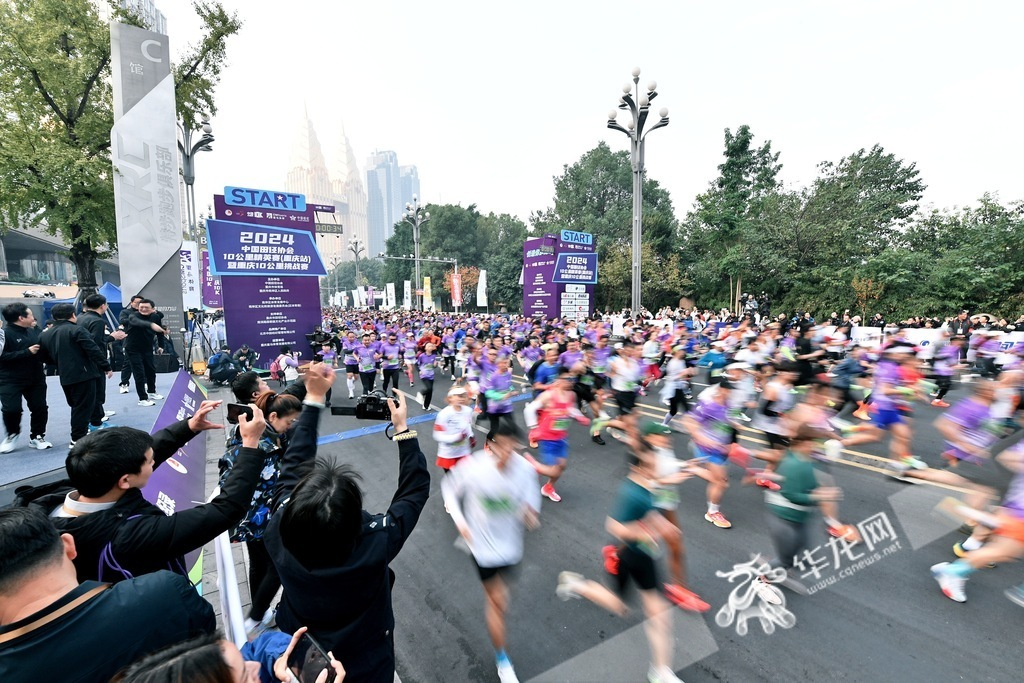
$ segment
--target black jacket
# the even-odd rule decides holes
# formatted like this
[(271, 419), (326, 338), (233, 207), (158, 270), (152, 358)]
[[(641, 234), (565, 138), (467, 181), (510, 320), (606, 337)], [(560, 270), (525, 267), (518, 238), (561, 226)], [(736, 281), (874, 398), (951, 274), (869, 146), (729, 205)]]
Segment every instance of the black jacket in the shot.
[(9, 324), (4, 326), (5, 336), (5, 342), (3, 350), (0, 354), (0, 383), (19, 385), (32, 385), (45, 382), (45, 376), (42, 359), (38, 353), (34, 354), (28, 348), (39, 343), (40, 333), (39, 327), (25, 328), (17, 325)]
[(111, 369), (105, 353), (95, 342), (89, 331), (68, 320), (58, 320), (51, 328), (44, 331), (40, 336), (41, 353), (44, 362), (57, 364), (61, 385), (68, 385), (100, 378)]
[[(0, 628), (0, 679), (5, 683), (36, 683), (50, 681), (91, 683), (106, 682), (119, 670), (150, 652), (214, 630), (216, 625), (213, 609), (184, 578), (164, 571), (112, 585), (89, 581), (27, 618)], [(70, 610), (54, 619), (54, 615), (70, 606)]]
[(83, 311), (77, 318), (77, 325), (89, 332), (95, 342), (102, 350), (106, 350), (106, 345), (115, 341), (107, 332), (107, 319), (93, 311)]
[(157, 333), (152, 329), (151, 325), (159, 322), (154, 313), (146, 316), (132, 310), (125, 320), (125, 330), (128, 335), (125, 340), (125, 347), (134, 353), (152, 354), (154, 343)]
[(284, 595), (278, 607), (277, 624), (283, 632), (292, 632), (300, 626), (308, 626), (311, 634), (341, 661), (347, 672), (346, 683), (392, 683), (394, 676), (394, 618), (391, 596), (394, 575), (388, 565), (397, 555), (412, 532), (429, 496), (430, 479), (424, 456), (416, 438), (399, 442), (399, 484), (387, 513), (372, 515), (363, 510), (363, 532), (350, 556), (342, 566), (308, 571), (282, 544), (279, 528), (280, 511), (316, 453), (319, 408), (306, 406), (294, 427), (291, 440), (282, 460), (282, 467), (274, 497), (275, 509), (263, 539), (284, 586)]
[[(80, 581), (97, 580), (116, 582), (126, 578), (107, 562), (100, 577), (100, 562), (108, 543), (114, 559), (127, 572), (136, 577), (163, 569), (186, 573), (183, 556), (211, 541), (219, 534), (234, 527), (243, 517), (248, 508), (263, 466), (264, 454), (257, 448), (242, 448), (234, 469), (217, 498), (209, 503), (167, 515), (143, 497), (141, 490), (134, 488), (128, 491), (109, 509), (69, 518), (51, 517), (60, 533), (69, 533), (74, 537), (78, 555), (74, 561)], [(158, 466), (196, 436), (185, 419), (153, 435), (154, 467)], [(67, 493), (74, 490), (69, 481), (65, 481), (33, 489), (19, 490), (16, 504), (38, 506), (48, 515), (63, 504)]]

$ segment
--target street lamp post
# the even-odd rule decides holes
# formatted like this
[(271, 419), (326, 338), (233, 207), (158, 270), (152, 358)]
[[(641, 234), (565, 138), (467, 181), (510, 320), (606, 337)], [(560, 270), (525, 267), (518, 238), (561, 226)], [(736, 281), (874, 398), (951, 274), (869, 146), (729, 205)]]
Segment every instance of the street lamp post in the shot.
[(200, 151), (212, 151), (211, 143), (215, 141), (212, 132), (212, 126), (208, 120), (202, 119), (200, 130), (202, 136), (193, 145), (192, 138), (194, 133), (190, 126), (186, 127), (179, 122), (177, 127), (181, 137), (177, 142), (182, 161), (182, 169), (183, 177), (186, 187), (186, 207), (190, 238), (198, 242), (194, 188), (195, 174), (194, 158), (196, 153)]
[(330, 257), (332, 269), (331, 277), (327, 278), (328, 291), (328, 304), (333, 306), (332, 301), (334, 296), (337, 292), (338, 276), (337, 271), (337, 267), (341, 261), (341, 257), (337, 255)]
[[(430, 218), (429, 212), (421, 211), (421, 206), (418, 201), (417, 195), (413, 195), (413, 203), (406, 203), (406, 211), (402, 216), (413, 228), (414, 256), (414, 289), (421, 292), (420, 271), (420, 228), (422, 224), (427, 222)], [(417, 310), (422, 310), (422, 294), (417, 294)]]
[(645, 140), (648, 133), (669, 124), (668, 108), (662, 108), (658, 114), (660, 119), (645, 132), (644, 128), (649, 114), (650, 102), (657, 96), (655, 80), (648, 83), (646, 94), (641, 94), (639, 87), (640, 68), (634, 68), (632, 72), (632, 84), (627, 82), (623, 87), (623, 94), (618, 105), (618, 109), (628, 110), (631, 116), (624, 127), (616, 122), (617, 112), (614, 108), (608, 114), (607, 127), (622, 132), (630, 139), (633, 186), (632, 276), (631, 289), (631, 308), (635, 316), (641, 307), (641, 253), (642, 203), (642, 186), (645, 158)]
[(355, 260), (355, 282), (357, 289), (359, 286), (359, 257), (365, 250), (361, 242), (357, 237), (350, 242), (348, 249), (353, 253)]

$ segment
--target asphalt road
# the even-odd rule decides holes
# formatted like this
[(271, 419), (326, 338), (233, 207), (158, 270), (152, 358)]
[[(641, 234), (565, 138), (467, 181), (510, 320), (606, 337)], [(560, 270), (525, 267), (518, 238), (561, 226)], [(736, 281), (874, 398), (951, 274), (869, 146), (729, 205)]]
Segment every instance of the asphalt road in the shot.
[[(886, 445), (874, 444), (848, 452), (830, 469), (846, 495), (841, 507), (843, 522), (871, 521), (873, 542), (854, 545), (847, 555), (841, 546), (830, 546), (823, 523), (816, 527), (811, 560), (821, 575), (808, 574), (805, 584), (833, 581), (810, 596), (785, 595), (795, 624), (775, 625), (768, 634), (760, 620), (715, 623), (735, 584), (719, 576), (758, 552), (772, 555), (761, 489), (739, 485), (743, 473), (736, 467), (721, 509), (735, 525), (726, 531), (705, 522), (704, 482), (695, 479), (682, 484), (680, 514), (686, 542), (690, 586), (713, 607), (701, 616), (674, 609), (676, 640), (674, 670), (685, 681), (1018, 681), (1024, 668), (1024, 611), (1003, 597), (1003, 590), (1024, 580), (1019, 564), (976, 573), (967, 586), (968, 603), (956, 604), (943, 596), (928, 571), (932, 564), (953, 559), (951, 545), (962, 538), (954, 523), (932, 512), (938, 501), (957, 492), (928, 484), (913, 485), (891, 480), (877, 470)], [(625, 471), (624, 447), (610, 438), (604, 448), (591, 443), (583, 426), (573, 425), (569, 467), (559, 486), (562, 503), (544, 502), (540, 528), (528, 535), (525, 558), (513, 585), (508, 625), (509, 653), (521, 681), (645, 681), (648, 656), (636, 594), (631, 615), (620, 619), (585, 601), (560, 602), (554, 595), (558, 572), (567, 568), (602, 581), (601, 547), (610, 541), (602, 527)], [(397, 579), (394, 596), (398, 673), (404, 683), (443, 681), (497, 681), (492, 651), (483, 622), (483, 594), (470, 558), (452, 546), (457, 533), (442, 505), (429, 421), (420, 425), (421, 443), (432, 471), (431, 497), (417, 527), (393, 566)], [(320, 452), (353, 464), (362, 475), (366, 508), (375, 512), (385, 510), (397, 483), (397, 450), (381, 433), (352, 438), (352, 430), (367, 427), (353, 418), (324, 415), (320, 435), (345, 434), (345, 439), (321, 446)], [(936, 465), (942, 442), (931, 424), (940, 411), (923, 405), (915, 418), (914, 453)], [(653, 417), (664, 415), (653, 396), (645, 398), (640, 410)], [(334, 404), (349, 404), (340, 379)], [(445, 397), (447, 378), (438, 380), (434, 397)], [(688, 437), (675, 435), (676, 452), (684, 453)], [(761, 440), (754, 431), (742, 433), (748, 447)], [(951, 397), (957, 401), (967, 393), (961, 389)], [(517, 404), (517, 417), (522, 425), (522, 403)]]

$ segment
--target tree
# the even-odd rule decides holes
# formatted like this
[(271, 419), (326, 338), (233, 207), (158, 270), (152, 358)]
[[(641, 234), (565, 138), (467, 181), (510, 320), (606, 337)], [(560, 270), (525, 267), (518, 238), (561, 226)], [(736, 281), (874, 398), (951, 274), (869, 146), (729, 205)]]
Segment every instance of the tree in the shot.
[[(770, 211), (779, 185), (777, 176), (782, 167), (778, 162), (780, 153), (771, 151), (771, 140), (758, 147), (753, 146), (753, 135), (748, 125), (741, 125), (735, 135), (727, 127), (724, 132), (724, 162), (718, 166), (719, 174), (704, 194), (698, 196), (685, 221), (686, 250), (693, 257), (701, 260), (700, 265), (692, 271), (700, 296), (735, 308), (738, 291), (744, 279), (757, 278), (766, 270), (766, 260), (771, 254), (764, 247), (765, 228), (771, 224)], [(724, 284), (729, 283), (729, 295), (723, 298)]]
[[(112, 169), (109, 151), (113, 115), (110, 76), (111, 45), (108, 26), (101, 21), (91, 0), (7, 0), (0, 5), (0, 107), (5, 115), (0, 118), (0, 231), (38, 224), (68, 246), (67, 255), (75, 265), (82, 294), (95, 291), (95, 261), (116, 251)], [(224, 11), (219, 3), (198, 1), (193, 5), (205, 22), (203, 38), (175, 70), (179, 115), (190, 115), (196, 111), (214, 113), (213, 94), (224, 59), (224, 40), (240, 28), (240, 20)], [(115, 7), (113, 16), (124, 23), (142, 25), (138, 15)]]
[(867, 307), (869, 303), (873, 303), (880, 299), (885, 289), (884, 283), (878, 282), (871, 278), (863, 278), (855, 275), (851, 284), (856, 297), (857, 307), (861, 312), (862, 320), (866, 324), (868, 319), (867, 312)]
[[(641, 291), (645, 307), (652, 311), (667, 305), (676, 306), (681, 297), (691, 294), (692, 282), (687, 277), (682, 267), (680, 254), (658, 254), (651, 245), (644, 243), (641, 250), (642, 272), (646, 274), (641, 282)], [(632, 274), (632, 262), (631, 245), (618, 244), (610, 247), (606, 253), (606, 261), (601, 267), (597, 296), (598, 307), (606, 310), (618, 310), (630, 305), (630, 286)]]

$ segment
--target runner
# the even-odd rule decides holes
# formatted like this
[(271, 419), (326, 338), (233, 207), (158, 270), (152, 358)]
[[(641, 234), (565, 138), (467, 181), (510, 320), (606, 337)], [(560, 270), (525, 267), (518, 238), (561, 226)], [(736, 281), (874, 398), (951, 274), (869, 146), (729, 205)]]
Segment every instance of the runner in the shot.
[(352, 331), (348, 331), (345, 338), (342, 342), (343, 361), (345, 365), (348, 394), (349, 399), (354, 399), (355, 382), (359, 374), (358, 361), (356, 355), (356, 350), (360, 345), (356, 338), (356, 334)]
[(402, 355), (403, 348), (398, 342), (397, 332), (389, 332), (386, 337), (386, 341), (381, 344), (379, 348), (379, 352), (381, 356), (381, 368), (383, 376), (382, 389), (386, 394), (390, 382), (393, 389), (398, 390), (399, 377), (401, 373)]
[(474, 444), (472, 421), (472, 411), (467, 407), (468, 399), (466, 388), (455, 386), (447, 392), (447, 406), (438, 413), (434, 423), (433, 436), (438, 445), (436, 464), (446, 474), (465, 457), (469, 455)]
[(537, 443), (539, 460), (532, 463), (539, 474), (547, 476), (548, 480), (541, 489), (541, 493), (553, 502), (561, 502), (561, 497), (553, 487), (565, 471), (569, 448), (568, 437), (569, 419), (575, 419), (582, 424), (589, 424), (589, 420), (575, 407), (576, 398), (572, 390), (572, 374), (563, 368), (552, 386), (526, 406), (524, 416), (531, 431), (529, 437), (531, 444)]
[(707, 400), (699, 401), (696, 408), (684, 416), (684, 426), (691, 438), (695, 457), (703, 463), (698, 466), (707, 471), (708, 476), (704, 477), (708, 482), (706, 489), (708, 505), (704, 519), (719, 528), (729, 529), (732, 525), (720, 511), (720, 503), (729, 485), (727, 466), (728, 456), (734, 433), (734, 429), (728, 420), (727, 409), (731, 387), (724, 382), (708, 389), (715, 390), (707, 395)]
[(487, 437), (488, 442), (493, 439), (497, 431), (500, 421), (513, 421), (513, 414), (512, 397), (517, 391), (512, 381), (512, 373), (510, 367), (511, 358), (506, 356), (499, 356), (496, 361), (496, 365), (493, 371), (489, 373), (480, 381), (480, 389), (487, 398), (487, 413), (490, 425)]
[(419, 376), (424, 387), (421, 391), (417, 393), (417, 401), (421, 403), (423, 410), (430, 410), (430, 403), (432, 398), (435, 373), (435, 368), (438, 362), (438, 358), (435, 352), (436, 348), (434, 344), (428, 342), (425, 346), (425, 351), (417, 355), (417, 364), (419, 371)]
[(487, 451), (478, 451), (442, 478), (441, 488), (444, 501), (462, 538), (469, 548), (485, 592), (485, 621), (494, 648), (499, 679), (502, 683), (517, 683), (518, 679), (506, 651), (506, 634), (505, 615), (508, 609), (509, 593), (507, 581), (522, 560), (524, 529), (538, 528), (541, 504), (536, 473), (524, 459), (514, 452), (522, 438), (514, 423), (502, 421)]
[(651, 662), (648, 672), (648, 683), (682, 683), (671, 669), (673, 651), (672, 618), (670, 606), (658, 590), (658, 574), (655, 559), (660, 553), (660, 542), (680, 531), (655, 509), (653, 480), (657, 479), (656, 458), (652, 450), (638, 441), (628, 457), (630, 472), (621, 485), (615, 509), (606, 521), (606, 529), (620, 543), (618, 570), (614, 576), (616, 592), (575, 572), (566, 571), (560, 572), (556, 595), (561, 599), (584, 598), (620, 617), (629, 612), (625, 600), (629, 583), (635, 583), (639, 590), (643, 611), (646, 619), (645, 630), (651, 654)]
[(637, 394), (642, 378), (643, 369), (638, 360), (641, 348), (627, 340), (619, 351), (618, 356), (612, 360), (610, 368), (611, 385), (620, 416), (631, 414), (635, 406)]

